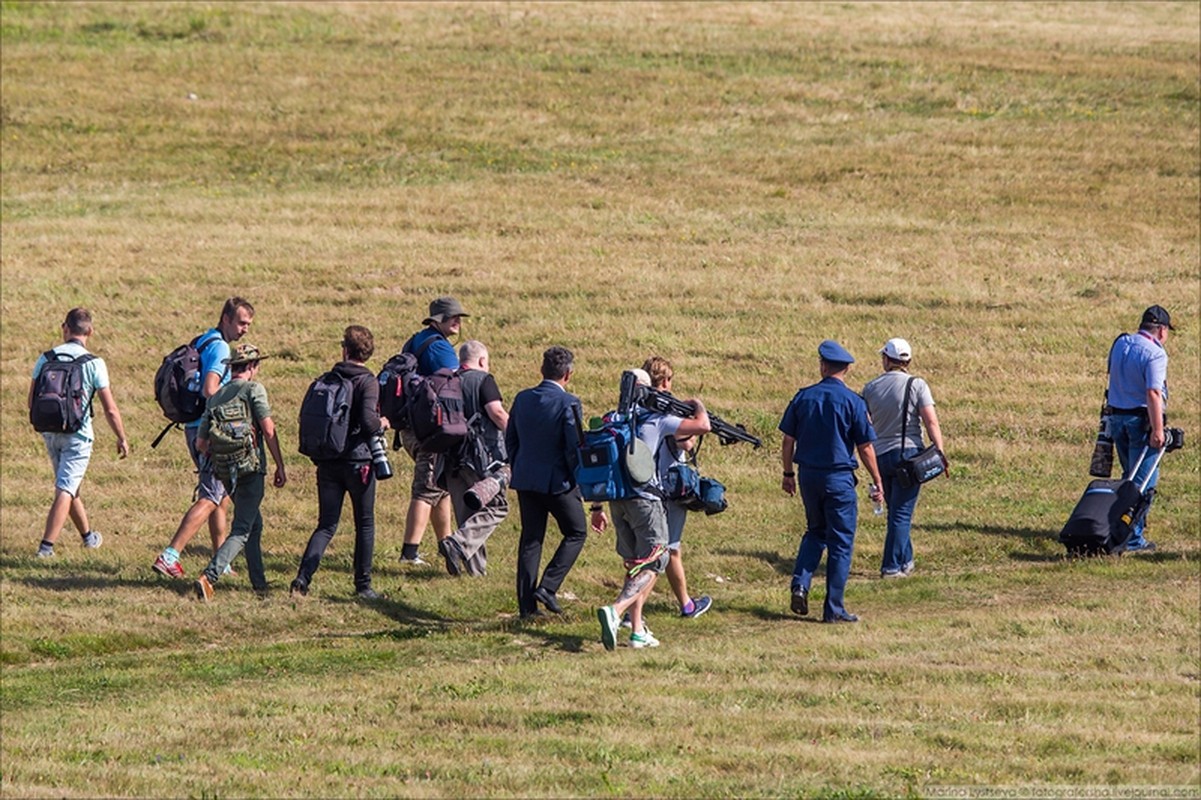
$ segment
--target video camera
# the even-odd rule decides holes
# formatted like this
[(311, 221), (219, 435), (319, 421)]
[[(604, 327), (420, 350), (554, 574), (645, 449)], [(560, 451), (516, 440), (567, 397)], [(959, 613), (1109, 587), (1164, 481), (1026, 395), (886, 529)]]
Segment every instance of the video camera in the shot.
[[(664, 414), (668, 414), (686, 419), (694, 416), (695, 408), (693, 404), (679, 400), (669, 393), (639, 384), (636, 375), (630, 371), (622, 372), (618, 411), (628, 415), (635, 406), (640, 406), (648, 410)], [(743, 425), (731, 425), (712, 413), (709, 413), (711, 432), (717, 436), (722, 445), (729, 445), (738, 442), (747, 442), (757, 449), (763, 444), (760, 439), (748, 433)]]

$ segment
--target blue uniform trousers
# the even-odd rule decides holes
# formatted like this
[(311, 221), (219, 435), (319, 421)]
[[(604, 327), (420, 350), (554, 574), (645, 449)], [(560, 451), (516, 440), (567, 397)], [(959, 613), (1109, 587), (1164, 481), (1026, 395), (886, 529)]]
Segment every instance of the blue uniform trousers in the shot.
[(802, 537), (794, 566), (791, 587), (809, 590), (813, 574), (819, 565), (824, 550), (828, 549), (826, 593), (823, 609), (823, 620), (830, 620), (846, 615), (843, 598), (851, 564), (858, 509), (854, 473), (848, 470), (832, 471), (802, 470), (798, 474), (798, 483), (806, 514), (806, 530)]

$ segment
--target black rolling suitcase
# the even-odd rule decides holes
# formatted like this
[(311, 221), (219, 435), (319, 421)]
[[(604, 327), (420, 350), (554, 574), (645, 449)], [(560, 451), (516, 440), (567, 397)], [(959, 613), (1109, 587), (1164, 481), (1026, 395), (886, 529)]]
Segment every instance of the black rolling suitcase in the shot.
[[(1154, 465), (1140, 485), (1124, 477), (1118, 480), (1106, 479), (1093, 480), (1088, 486), (1059, 535), (1058, 540), (1064, 544), (1070, 556), (1084, 556), (1120, 553), (1124, 551), (1132, 530), (1132, 523), (1143, 515), (1151, 499), (1145, 487), (1164, 453), (1162, 448), (1154, 453)], [(1145, 448), (1128, 474), (1132, 477), (1137, 473), (1149, 450)]]

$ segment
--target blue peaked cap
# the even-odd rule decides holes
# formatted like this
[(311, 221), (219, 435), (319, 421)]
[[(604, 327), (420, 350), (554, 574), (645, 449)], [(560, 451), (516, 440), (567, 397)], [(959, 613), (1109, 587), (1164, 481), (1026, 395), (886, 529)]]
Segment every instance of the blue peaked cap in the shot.
[(826, 361), (836, 363), (850, 364), (855, 363), (855, 359), (844, 347), (834, 340), (828, 339), (820, 344), (818, 350), (819, 357)]

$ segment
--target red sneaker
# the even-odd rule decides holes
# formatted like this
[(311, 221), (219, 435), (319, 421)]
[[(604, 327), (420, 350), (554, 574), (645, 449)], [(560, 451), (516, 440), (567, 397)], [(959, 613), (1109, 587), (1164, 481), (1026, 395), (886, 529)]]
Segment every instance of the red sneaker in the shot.
[(153, 570), (169, 578), (185, 578), (185, 572), (178, 561), (173, 564), (167, 564), (160, 555), (153, 564)]

